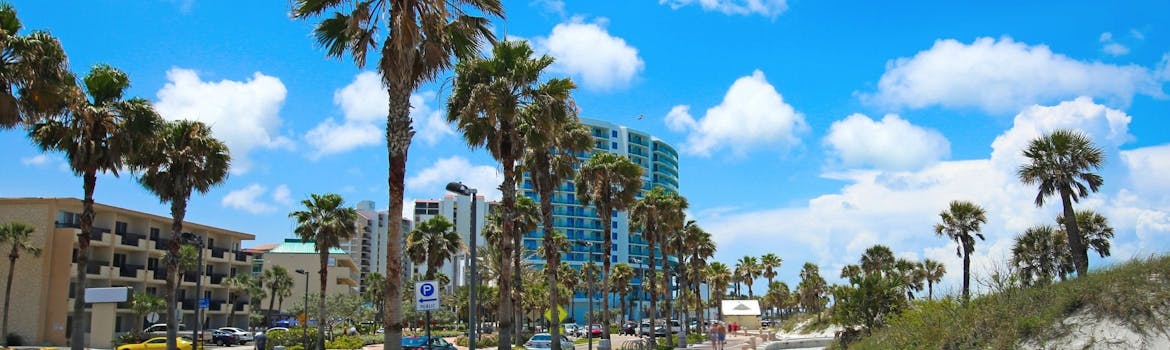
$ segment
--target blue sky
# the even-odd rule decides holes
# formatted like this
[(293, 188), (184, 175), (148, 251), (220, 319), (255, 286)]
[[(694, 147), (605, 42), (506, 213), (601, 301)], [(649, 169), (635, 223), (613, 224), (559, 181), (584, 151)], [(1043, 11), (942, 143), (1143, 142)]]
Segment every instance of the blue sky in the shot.
[[(987, 241), (977, 243), (973, 264), (977, 275), (1008, 259), (1012, 237), (1032, 225), (1052, 223), (1057, 206), (1034, 207), (1035, 190), (1013, 179), (1024, 143), (1053, 128), (1077, 128), (1089, 134), (1107, 153), (1104, 188), (1078, 204), (1105, 214), (1118, 231), (1110, 261), (1167, 251), (1170, 238), (1170, 133), (1166, 133), (1170, 108), (1170, 3), (1159, 1), (1107, 2), (835, 2), (768, 0), (505, 1), (507, 20), (496, 22), (497, 35), (525, 39), (559, 60), (550, 74), (570, 76), (581, 86), (574, 96), (585, 115), (649, 132), (679, 147), (681, 190), (691, 203), (690, 215), (716, 237), (721, 262), (771, 252), (785, 259), (779, 278), (795, 285), (800, 264), (811, 260), (834, 280), (843, 264), (855, 262), (865, 248), (881, 242), (902, 256), (943, 260), (951, 272), (941, 290), (953, 289), (961, 268), (952, 243), (934, 236), (931, 227), (950, 200), (971, 200), (988, 209)], [(231, 145), (235, 164), (228, 182), (191, 201), (189, 220), (256, 234), (258, 243), (289, 237), (293, 223), (286, 217), (309, 193), (338, 192), (351, 202), (369, 199), (386, 208), (386, 158), (382, 138), (386, 100), (376, 77), (345, 60), (327, 59), (310, 37), (312, 22), (289, 20), (287, 2), (165, 1), (99, 1), (73, 6), (26, 0), (13, 2), (27, 29), (48, 29), (62, 40), (74, 70), (83, 75), (95, 63), (109, 63), (131, 74), (131, 95), (151, 99), (167, 119), (194, 118), (212, 123), (215, 133)], [(446, 181), (462, 180), (482, 189), (495, 187), (500, 176), (484, 151), (471, 151), (443, 120), (448, 75), (421, 88), (412, 99), (417, 135), (409, 156), (406, 199), (438, 198)], [(41, 154), (20, 131), (0, 131), (5, 171), (0, 196), (81, 196), (81, 180), (65, 170), (59, 154)], [(166, 216), (169, 209), (127, 177), (102, 176), (94, 197), (100, 202)]]

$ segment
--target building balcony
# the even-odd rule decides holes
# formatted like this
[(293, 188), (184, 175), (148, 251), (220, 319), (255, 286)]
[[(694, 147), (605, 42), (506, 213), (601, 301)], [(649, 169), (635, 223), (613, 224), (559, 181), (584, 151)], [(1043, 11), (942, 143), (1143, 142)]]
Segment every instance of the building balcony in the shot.
[(236, 252), (234, 257), (234, 261), (239, 262), (247, 262), (247, 258), (248, 254), (246, 253), (240, 252)]
[(125, 264), (117, 269), (116, 279), (122, 280), (146, 281), (146, 271), (144, 270), (144, 266), (140, 265)]
[(212, 273), (214, 274), (210, 274), (210, 283), (213, 285), (221, 285), (226, 277), (227, 277), (227, 274), (223, 273)]
[(132, 250), (137, 250), (139, 251), (147, 249), (147, 241), (145, 235), (130, 233), (120, 233), (117, 234), (119, 242), (118, 243), (120, 247), (126, 247)]
[(169, 250), (170, 240), (168, 239), (159, 238), (154, 241), (154, 246), (153, 244), (154, 249), (158, 250), (165, 251)]
[(210, 248), (211, 253), (209, 255), (209, 260), (213, 260), (221, 262), (225, 262), (228, 258), (225, 254), (231, 250), (227, 248), (215, 247)]

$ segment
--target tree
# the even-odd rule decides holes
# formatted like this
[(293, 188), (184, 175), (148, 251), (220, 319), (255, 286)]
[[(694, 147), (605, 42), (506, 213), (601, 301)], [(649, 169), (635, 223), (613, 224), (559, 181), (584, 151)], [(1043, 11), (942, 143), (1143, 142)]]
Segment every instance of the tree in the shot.
[[(694, 295), (700, 300), (702, 299), (700, 295), (701, 282), (706, 280), (706, 273), (707, 259), (710, 259), (715, 254), (716, 246), (709, 233), (704, 230), (693, 221), (689, 221), (682, 231), (687, 240), (686, 249), (690, 255), (688, 262), (688, 271), (686, 280), (691, 283), (691, 289)], [(695, 315), (702, 316), (700, 303), (695, 303)]]
[(355, 222), (360, 218), (355, 208), (346, 207), (343, 199), (340, 195), (331, 193), (326, 195), (311, 194), (310, 198), (300, 201), (306, 210), (296, 211), (289, 214), (289, 218), (294, 218), (296, 222), (294, 233), (304, 242), (312, 242), (319, 257), (319, 285), (317, 326), (318, 330), (316, 349), (325, 349), (326, 298), (330, 249), (340, 247), (342, 241), (350, 239), (356, 234)]
[(791, 297), (791, 292), (787, 284), (782, 281), (769, 283), (769, 288), (765, 300), (767, 300), (768, 308), (771, 309), (779, 309), (783, 307), (788, 299)]
[(227, 326), (233, 326), (236, 309), (240, 304), (241, 294), (248, 295), (252, 297), (250, 293), (250, 287), (254, 284), (250, 273), (239, 273), (226, 279), (225, 285), (228, 289), (231, 308), (228, 317)]
[[(129, 162), (132, 167), (142, 172), (137, 181), (146, 189), (154, 194), (164, 203), (170, 203), (172, 219), (171, 226), (171, 241), (168, 248), (176, 252), (180, 244), (175, 237), (181, 237), (188, 203), (193, 191), (205, 194), (226, 179), (230, 163), (229, 148), (221, 141), (211, 136), (211, 129), (201, 122), (186, 120), (164, 122), (160, 132), (148, 141), (149, 145), (129, 158)], [(179, 281), (170, 278), (176, 274), (178, 262), (170, 259), (166, 263), (168, 274), (166, 290), (168, 301), (173, 301)], [(168, 325), (173, 321), (178, 326), (177, 313), (168, 312)], [(177, 304), (168, 302), (168, 310)], [(174, 341), (168, 338), (168, 343)]]
[(925, 259), (922, 263), (923, 270), (925, 271), (926, 280), (928, 291), (928, 300), (932, 300), (933, 290), (933, 284), (939, 282), (946, 272), (945, 266), (940, 262), (930, 259)]
[(766, 253), (760, 257), (760, 263), (759, 265), (762, 270), (762, 276), (768, 280), (768, 288), (770, 291), (774, 281), (773, 279), (778, 275), (776, 270), (782, 266), (783, 259), (773, 253)]
[(732, 278), (732, 275), (727, 265), (721, 262), (716, 261), (707, 265), (707, 281), (716, 300), (716, 304), (719, 309), (719, 315), (722, 315), (722, 301), (727, 292), (728, 286)]
[[(1110, 255), (1111, 242), (1110, 241), (1114, 236), (1114, 230), (1109, 224), (1107, 218), (1091, 210), (1078, 210), (1076, 213), (1077, 230), (1083, 244), (1084, 251), (1080, 252), (1082, 254), (1087, 254), (1087, 250), (1091, 249), (1098, 253), (1099, 256), (1103, 258)], [(1064, 226), (1067, 222), (1061, 214), (1056, 220), (1061, 229), (1067, 232), (1069, 230)]]
[[(0, 340), (4, 346), (9, 346), (7, 341), (10, 300), (16, 262), (22, 252), (26, 252), (39, 257), (41, 253), (41, 249), (35, 246), (31, 239), (31, 234), (36, 230), (32, 227), (22, 222), (11, 222), (0, 225), (0, 244), (8, 243), (11, 247), (9, 254), (9, 266), (5, 291), (3, 323), (0, 326), (0, 335), (4, 335), (4, 339)], [(3, 14), (3, 5), (0, 5), (0, 14)]]
[(627, 298), (631, 288), (630, 284), (635, 276), (635, 271), (631, 265), (624, 263), (619, 263), (613, 266), (612, 272), (608, 277), (609, 281), (607, 283), (613, 287), (613, 291), (619, 295), (621, 315), (623, 320), (632, 319), (627, 312)]
[(1025, 232), (1015, 238), (1011, 252), (1012, 256), (1011, 263), (1018, 268), (1017, 273), (1021, 281), (1025, 286), (1044, 285), (1051, 282), (1055, 276), (1063, 276), (1062, 263), (1067, 255), (1071, 256), (1064, 239), (1056, 229), (1051, 226), (1043, 225), (1028, 228)]
[(977, 204), (965, 201), (951, 201), (949, 209), (939, 213), (941, 222), (935, 225), (934, 230), (937, 236), (950, 238), (958, 244), (956, 254), (963, 259), (963, 282), (962, 291), (964, 302), (969, 300), (970, 268), (970, 253), (974, 251), (975, 237), (983, 241), (984, 236), (980, 232), (982, 224), (987, 222), (985, 210)]
[(0, 4), (0, 129), (12, 128), (22, 124), (26, 126), (38, 123), (47, 118), (61, 115), (66, 111), (69, 104), (81, 99), (75, 85), (75, 77), (69, 69), (66, 55), (59, 40), (46, 31), (37, 30), (27, 34), (19, 34), (23, 26), (12, 5), (6, 2)]
[(130, 301), (130, 308), (136, 317), (131, 333), (137, 338), (141, 338), (143, 319), (147, 314), (155, 312), (163, 311), (167, 308), (166, 299), (146, 292), (140, 292), (134, 294)]
[[(526, 41), (503, 41), (495, 44), (490, 58), (473, 58), (461, 61), (455, 66), (456, 75), (453, 90), (447, 105), (447, 121), (455, 124), (462, 133), (467, 144), (473, 148), (485, 147), (494, 159), (500, 162), (503, 172), (501, 213), (504, 217), (501, 229), (506, 238), (501, 240), (500, 251), (507, 257), (513, 256), (520, 231), (515, 229), (513, 221), (516, 211), (516, 164), (524, 155), (526, 146), (523, 133), (525, 110), (538, 103), (542, 99), (555, 94), (567, 94), (569, 89), (555, 79), (541, 83), (541, 74), (554, 60), (546, 55), (533, 58), (534, 52)], [(501, 293), (500, 314), (514, 315), (513, 305), (518, 289), (513, 287), (514, 272), (505, 270), (501, 276), (499, 286), (501, 291), (513, 291), (512, 295)], [(500, 350), (507, 350), (512, 341), (513, 320), (500, 320)]]
[[(660, 186), (656, 186), (642, 196), (643, 198), (634, 203), (630, 208), (631, 222), (632, 226), (640, 230), (650, 249), (648, 256), (650, 270), (654, 272), (656, 249), (665, 257), (670, 253), (666, 251), (668, 235), (679, 231), (684, 224), (685, 216), (684, 211), (687, 207), (687, 202), (685, 198)], [(652, 276), (649, 287), (650, 291), (651, 310), (657, 310), (657, 296), (658, 292)], [(669, 275), (664, 273), (662, 286), (668, 286)], [(651, 316), (652, 320), (656, 323), (656, 316)], [(663, 266), (668, 265), (664, 258)], [(669, 293), (665, 293), (669, 299)]]
[[(612, 218), (615, 211), (625, 210), (635, 203), (636, 195), (642, 188), (642, 168), (627, 158), (610, 152), (599, 151), (593, 153), (577, 173), (575, 180), (577, 197), (583, 206), (593, 205), (600, 219), (603, 231), (604, 273), (608, 275), (611, 269), (612, 239)], [(603, 329), (609, 329), (608, 302), (610, 289), (608, 281), (602, 285), (603, 295), (607, 296), (603, 304), (606, 312), (603, 323)], [(592, 147), (592, 138), (589, 133), (583, 129), (587, 147)], [(605, 338), (610, 337), (606, 331)]]
[(366, 289), (361, 293), (365, 303), (371, 304), (376, 312), (375, 315), (375, 322), (380, 321), (384, 311), (385, 289), (385, 277), (383, 277), (381, 273), (375, 271), (367, 274), (365, 279), (366, 283)]
[(896, 314), (908, 305), (907, 300), (901, 292), (906, 283), (899, 274), (885, 276), (881, 273), (864, 273), (850, 280), (850, 285), (840, 286), (833, 288), (835, 303), (833, 310), (833, 319), (840, 324), (849, 327), (861, 325), (867, 334), (871, 334), (872, 330), (884, 325), (887, 315)]
[(820, 275), (818, 266), (807, 261), (803, 266), (800, 275), (801, 280), (797, 288), (798, 292), (799, 304), (808, 312), (816, 313), (818, 318), (818, 323), (821, 319), (821, 313), (824, 309), (827, 302), (827, 283)]
[(1088, 261), (1087, 252), (1076, 222), (1073, 203), (1088, 195), (1090, 191), (1096, 192), (1103, 183), (1103, 177), (1090, 171), (1101, 167), (1105, 159), (1104, 152), (1093, 144), (1092, 140), (1082, 132), (1067, 130), (1057, 130), (1031, 141), (1022, 154), (1028, 159), (1028, 163), (1021, 165), (1017, 172), (1019, 179), (1025, 184), (1038, 186), (1038, 193), (1034, 201), (1037, 207), (1043, 206), (1046, 197), (1057, 196), (1061, 199), (1068, 243), (1073, 255), (1073, 260), (1078, 276), (1084, 276), (1088, 270)]
[[(318, 44), (327, 50), (327, 56), (339, 58), (349, 54), (358, 67), (364, 67), (371, 48), (381, 54), (376, 66), (388, 93), (386, 136), (389, 164), (389, 214), (393, 219), (402, 216), (405, 173), (408, 151), (414, 132), (411, 126), (410, 109), (410, 96), (422, 83), (432, 80), (441, 72), (452, 66), (454, 57), (467, 58), (478, 54), (480, 43), (494, 40), (487, 18), (471, 15), (476, 13), (502, 18), (504, 11), (499, 0), (440, 1), (432, 0), (375, 1), (370, 0), (294, 0), (291, 16), (298, 19), (316, 18), (331, 10), (336, 10), (331, 17), (321, 20), (313, 31)], [(401, 274), (403, 233), (400, 225), (389, 225), (386, 266), (386, 303), (389, 307), (384, 323), (384, 342), (389, 350), (401, 350), (402, 302), (394, 296), (401, 294), (404, 281)]]
[(438, 268), (442, 266), (445, 261), (451, 260), (462, 248), (461, 236), (454, 230), (454, 224), (441, 216), (436, 216), (421, 223), (409, 234), (407, 242), (407, 254), (413, 263), (426, 265), (425, 279), (430, 280), (434, 279)]
[[(90, 244), (94, 218), (93, 197), (98, 173), (110, 172), (117, 177), (127, 158), (142, 149), (156, 132), (162, 120), (148, 101), (140, 98), (123, 99), (123, 94), (130, 84), (129, 77), (119, 70), (107, 65), (95, 65), (83, 81), (90, 99), (70, 104), (70, 113), (65, 116), (47, 119), (34, 125), (29, 133), (42, 150), (63, 152), (73, 173), (83, 178), (83, 196), (76, 264), (77, 276), (74, 288), (73, 320), (85, 320), (85, 306), (84, 289), (87, 285), (85, 270), (89, 262)], [(86, 321), (73, 322), (70, 341), (72, 350), (83, 350)]]
[(896, 259), (892, 251), (889, 247), (882, 245), (874, 245), (866, 250), (860, 260), (861, 268), (863, 272), (868, 274), (883, 273), (894, 268), (896, 264)]
[(747, 287), (749, 291), (749, 299), (754, 299), (754, 294), (752, 291), (752, 286), (754, 279), (758, 277), (761, 270), (757, 258), (752, 256), (744, 256), (737, 262), (737, 270), (739, 270), (739, 274), (742, 281)]
[(283, 296), (291, 292), (293, 281), (287, 269), (279, 265), (275, 265), (270, 269), (264, 270), (260, 278), (263, 284), (265, 284), (268, 291), (269, 300), (269, 304), (265, 320), (266, 326), (271, 326), (272, 314), (274, 303), (278, 298), (283, 300)]

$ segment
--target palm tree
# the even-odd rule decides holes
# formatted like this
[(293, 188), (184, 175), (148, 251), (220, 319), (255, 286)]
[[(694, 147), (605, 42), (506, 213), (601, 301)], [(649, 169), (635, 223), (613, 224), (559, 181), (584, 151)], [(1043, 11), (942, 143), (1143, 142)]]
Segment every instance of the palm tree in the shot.
[(946, 272), (945, 266), (940, 262), (930, 259), (925, 259), (922, 263), (923, 270), (925, 271), (925, 278), (928, 290), (928, 300), (932, 300), (933, 290), (933, 284), (939, 282), (945, 274)]
[[(687, 248), (691, 256), (689, 260), (689, 277), (686, 279), (691, 282), (691, 287), (693, 294), (701, 300), (700, 294), (701, 290), (701, 283), (706, 280), (706, 273), (707, 259), (710, 259), (715, 254), (716, 246), (710, 234), (696, 224), (684, 226), (684, 234), (687, 238), (688, 243)], [(702, 316), (700, 303), (695, 303), (695, 315)]]
[(762, 276), (768, 279), (768, 286), (770, 290), (774, 281), (774, 277), (778, 274), (776, 270), (782, 265), (783, 259), (772, 253), (766, 253), (760, 257), (760, 266), (762, 269)]
[[(579, 276), (570, 264), (561, 261), (556, 267), (559, 284), (563, 286), (567, 289), (568, 293), (567, 299), (572, 300), (573, 296), (582, 284)], [(570, 308), (570, 312), (572, 313), (571, 317), (576, 321), (575, 308)], [(567, 241), (566, 243), (566, 249), (567, 247)]]
[[(516, 212), (516, 163), (523, 158), (526, 145), (523, 133), (528, 110), (533, 106), (545, 103), (544, 99), (567, 99), (571, 85), (565, 85), (566, 81), (554, 79), (544, 83), (539, 82), (542, 73), (554, 60), (546, 55), (534, 58), (534, 50), (524, 41), (504, 41), (495, 44), (490, 58), (476, 58), (460, 61), (455, 68), (456, 76), (452, 93), (448, 101), (447, 121), (456, 124), (471, 148), (484, 147), (501, 164), (503, 171), (501, 214), (505, 217), (501, 230), (508, 239), (501, 240), (501, 252), (506, 256), (511, 256), (517, 248), (515, 241), (519, 240), (520, 231), (515, 229), (512, 221)], [(513, 320), (501, 320), (500, 350), (508, 350), (507, 346), (511, 343)], [(516, 296), (501, 292), (500, 314), (513, 316), (513, 301)], [(514, 291), (512, 271), (503, 271), (499, 285), (501, 291)]]
[(364, 301), (371, 304), (376, 312), (375, 315), (375, 321), (380, 321), (384, 311), (385, 279), (381, 273), (374, 271), (366, 275), (365, 279), (366, 287), (361, 294)]
[(860, 260), (862, 271), (867, 274), (871, 274), (884, 273), (894, 268), (897, 262), (892, 251), (889, 247), (879, 244), (868, 248), (863, 254)]
[[(1114, 236), (1114, 230), (1109, 224), (1107, 218), (1091, 210), (1078, 210), (1076, 213), (1077, 230), (1079, 233), (1084, 250), (1083, 254), (1087, 254), (1087, 250), (1091, 249), (1097, 252), (1099, 256), (1103, 258), (1110, 255), (1111, 242), (1110, 241)], [(1067, 221), (1060, 215), (1056, 219), (1062, 230), (1068, 231), (1064, 226)]]
[(454, 224), (439, 215), (421, 223), (409, 234), (407, 244), (407, 254), (414, 264), (425, 264), (426, 270), (424, 279), (431, 280), (435, 278), (436, 271), (446, 261), (451, 260), (462, 248), (461, 238), (454, 228)]
[[(178, 238), (182, 235), (188, 202), (194, 190), (204, 195), (212, 188), (225, 180), (230, 166), (230, 157), (228, 147), (221, 141), (212, 137), (210, 128), (201, 122), (186, 120), (179, 120), (164, 123), (159, 134), (155, 135), (150, 144), (132, 157), (128, 161), (133, 168), (143, 171), (138, 181), (144, 188), (153, 193), (163, 202), (171, 203), (171, 241), (168, 248), (172, 251), (177, 251), (180, 247)], [(171, 323), (178, 324), (178, 314), (170, 311), (172, 306), (176, 306), (175, 296), (178, 281), (170, 276), (177, 276), (178, 261), (168, 260), (166, 264), (168, 275), (166, 288), (168, 301), (168, 331)]]
[[(389, 175), (390, 217), (402, 216), (405, 173), (408, 151), (413, 135), (410, 116), (410, 94), (423, 83), (432, 80), (441, 72), (451, 67), (453, 57), (467, 58), (477, 55), (481, 43), (494, 40), (486, 18), (473, 15), (478, 14), (502, 18), (504, 13), (500, 0), (477, 0), (455, 1), (424, 0), (382, 1), (366, 0), (295, 0), (291, 14), (293, 18), (304, 19), (314, 18), (334, 9), (334, 15), (319, 22), (314, 30), (317, 43), (326, 49), (329, 57), (341, 57), (349, 53), (358, 67), (364, 67), (370, 48), (382, 54), (376, 66), (389, 93), (386, 135), (389, 164)], [(403, 234), (400, 225), (389, 225), (386, 266), (386, 303), (389, 307), (388, 316), (383, 320), (384, 342), (389, 350), (401, 350), (402, 303), (397, 296), (401, 295), (403, 284), (401, 266), (403, 257), (401, 245)], [(383, 42), (378, 45), (379, 36)]]
[(980, 232), (982, 224), (987, 222), (985, 210), (977, 204), (965, 201), (952, 201), (948, 210), (939, 213), (941, 222), (935, 225), (934, 232), (941, 237), (947, 237), (955, 241), (958, 245), (956, 252), (963, 260), (963, 279), (962, 292), (964, 301), (969, 300), (970, 264), (970, 253), (974, 251), (975, 237), (983, 241), (984, 236)]
[(31, 240), (31, 235), (36, 229), (24, 223), (18, 222), (10, 222), (0, 226), (0, 244), (6, 243), (11, 245), (9, 257), (10, 266), (8, 271), (5, 292), (3, 321), (0, 327), (0, 335), (4, 335), (4, 339), (0, 341), (4, 346), (8, 345), (7, 340), (10, 299), (16, 261), (20, 256), (21, 252), (26, 252), (35, 256), (39, 257), (41, 253), (41, 249), (35, 246)]
[(721, 303), (723, 298), (727, 291), (728, 286), (731, 280), (731, 273), (727, 265), (721, 262), (716, 261), (707, 265), (706, 271), (707, 281), (716, 300), (716, 304), (719, 308), (719, 315), (722, 315)]
[(268, 326), (271, 326), (271, 317), (275, 301), (279, 298), (283, 301), (283, 296), (290, 292), (292, 287), (293, 281), (287, 269), (279, 265), (275, 265), (270, 269), (262, 271), (261, 282), (265, 284), (268, 291), (269, 300), (269, 304), (265, 321)]
[(1028, 228), (1025, 232), (1016, 237), (1012, 249), (1012, 264), (1018, 268), (1018, 274), (1024, 286), (1043, 285), (1051, 282), (1054, 277), (1062, 274), (1061, 264), (1066, 254), (1070, 254), (1063, 239), (1056, 229), (1051, 226), (1043, 225)]
[[(510, 256), (512, 271), (513, 288), (511, 295), (514, 304), (520, 302), (523, 289), (522, 262), (529, 252), (526, 252), (522, 245), (522, 232), (532, 232), (538, 228), (542, 220), (539, 206), (533, 199), (526, 196), (521, 196), (516, 199), (513, 214), (513, 229), (516, 233), (511, 235), (512, 246), (516, 248)], [(522, 313), (515, 313), (513, 332), (514, 339), (518, 344), (523, 341), (520, 336), (520, 324), (522, 320)]]
[[(89, 262), (90, 242), (94, 219), (93, 194), (99, 172), (109, 172), (117, 176), (127, 158), (143, 148), (149, 138), (153, 136), (162, 120), (148, 101), (140, 98), (123, 100), (123, 94), (129, 86), (129, 77), (119, 70), (107, 65), (95, 65), (83, 80), (90, 100), (71, 104), (71, 111), (67, 117), (48, 119), (38, 123), (31, 128), (30, 134), (41, 149), (64, 152), (73, 173), (83, 177), (83, 208), (78, 236), (78, 249), (76, 257), (77, 280), (74, 286), (73, 318), (78, 320), (84, 319), (86, 276), (85, 269)], [(85, 322), (73, 322), (70, 341), (72, 350), (81, 350), (84, 346)]]
[(146, 315), (150, 313), (162, 311), (166, 309), (166, 299), (146, 292), (140, 292), (133, 295), (130, 301), (130, 308), (136, 317), (131, 334), (134, 334), (136, 338), (141, 338), (143, 319)]
[[(663, 265), (668, 265), (665, 261), (666, 253), (665, 248), (667, 235), (680, 230), (684, 223), (684, 211), (687, 207), (686, 199), (660, 186), (656, 186), (644, 194), (643, 198), (634, 203), (630, 208), (631, 224), (640, 230), (650, 249), (648, 256), (650, 271), (655, 271), (655, 247), (663, 254), (664, 261)], [(650, 291), (651, 310), (657, 311), (657, 290), (654, 278), (650, 278), (650, 283), (648, 287)], [(663, 274), (663, 287), (668, 284), (669, 275)], [(652, 316), (653, 324), (657, 322), (656, 317)]]
[(820, 275), (818, 266), (810, 262), (806, 262), (803, 266), (800, 275), (801, 280), (797, 288), (799, 304), (807, 311), (816, 313), (818, 317), (818, 323), (821, 318), (821, 312), (825, 306), (827, 301), (826, 297), (827, 287), (826, 281)]
[(68, 105), (79, 98), (75, 85), (75, 77), (69, 70), (66, 55), (58, 39), (45, 31), (38, 30), (25, 35), (17, 34), (23, 27), (11, 3), (0, 3), (0, 39), (0, 71), (0, 129), (14, 128), (18, 125), (32, 125), (52, 116), (57, 116), (64, 113)]
[(739, 271), (741, 271), (740, 276), (743, 282), (747, 287), (749, 291), (749, 299), (754, 299), (754, 295), (752, 290), (753, 280), (759, 276), (760, 268), (757, 258), (752, 256), (744, 256), (737, 263)]
[[(642, 168), (627, 158), (610, 152), (599, 151), (592, 154), (588, 160), (580, 167), (575, 179), (577, 197), (583, 206), (593, 205), (600, 219), (603, 230), (604, 273), (609, 275), (611, 266), (612, 238), (612, 218), (615, 211), (625, 210), (634, 203), (636, 194), (642, 189)], [(587, 147), (591, 146), (592, 138), (588, 132), (581, 128), (588, 143)], [(609, 296), (609, 289), (608, 281), (602, 285), (603, 294)], [(602, 329), (608, 329), (610, 316), (607, 313)], [(608, 296), (603, 306), (608, 313)]]
[(253, 277), (250, 284), (246, 286), (246, 294), (248, 295), (249, 311), (248, 323), (249, 327), (254, 326), (253, 321), (253, 315), (259, 315), (260, 306), (263, 300), (268, 297), (263, 284), (263, 275)]
[(841, 271), (840, 277), (851, 281), (862, 276), (863, 271), (861, 266), (854, 264), (848, 264), (843, 267)]
[[(331, 193), (326, 195), (311, 194), (310, 198), (300, 201), (305, 210), (291, 212), (288, 217), (296, 219), (296, 226), (294, 232), (304, 242), (313, 242), (319, 257), (319, 284), (320, 288), (318, 296), (318, 336), (316, 345), (318, 349), (325, 349), (326, 299), (326, 294), (330, 249), (340, 247), (342, 241), (350, 239), (356, 234), (356, 228), (354, 224), (359, 217), (356, 209), (346, 206), (343, 199), (340, 195)], [(305, 304), (306, 314), (309, 307)]]
[(627, 301), (631, 287), (630, 283), (635, 276), (633, 267), (625, 263), (619, 263), (613, 266), (612, 272), (608, 277), (609, 281), (607, 283), (611, 285), (614, 292), (619, 295), (620, 308), (623, 320), (632, 319), (627, 312)]
[(238, 305), (240, 305), (241, 294), (247, 295), (250, 292), (249, 287), (253, 285), (254, 283), (249, 273), (240, 273), (226, 279), (225, 284), (228, 290), (230, 299), (231, 309), (228, 317), (227, 326), (233, 326), (235, 312)]
[(1073, 203), (1088, 195), (1090, 191), (1096, 192), (1103, 183), (1103, 177), (1090, 171), (1100, 168), (1105, 159), (1103, 151), (1094, 145), (1091, 139), (1081, 132), (1068, 130), (1057, 130), (1031, 141), (1023, 153), (1030, 162), (1020, 166), (1017, 172), (1019, 179), (1025, 184), (1038, 186), (1039, 191), (1035, 200), (1036, 207), (1043, 206), (1045, 198), (1056, 195), (1060, 198), (1063, 208), (1066, 232), (1074, 263), (1078, 276), (1083, 276), (1088, 270), (1088, 261), (1087, 252), (1076, 222)]

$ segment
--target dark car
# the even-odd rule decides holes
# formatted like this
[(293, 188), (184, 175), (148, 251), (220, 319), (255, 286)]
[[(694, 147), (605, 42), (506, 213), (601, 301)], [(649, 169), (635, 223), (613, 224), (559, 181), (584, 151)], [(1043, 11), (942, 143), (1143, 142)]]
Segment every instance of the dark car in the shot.
[(635, 335), (637, 331), (637, 325), (633, 323), (624, 323), (619, 330), (619, 334), (622, 335)]
[(213, 333), (212, 343), (222, 346), (228, 346), (238, 344), (244, 344), (239, 339), (239, 338), (235, 333), (219, 330), (214, 330)]
[(440, 337), (434, 336), (430, 337), (430, 344), (427, 344), (427, 337), (423, 336), (413, 336), (409, 337), (403, 337), (401, 343), (402, 350), (427, 350), (431, 349), (442, 350), (456, 350), (455, 346), (444, 339)]

